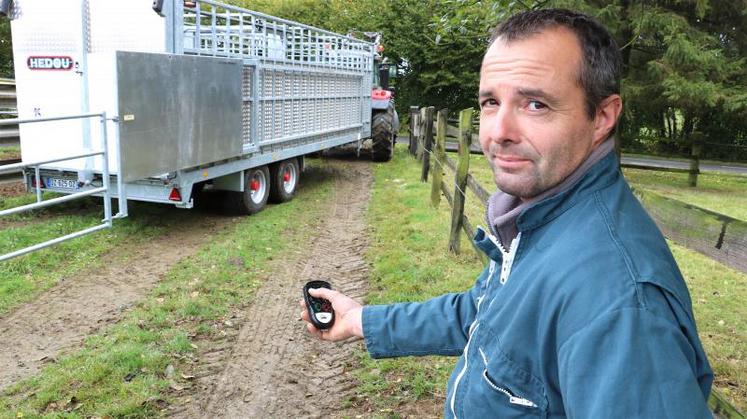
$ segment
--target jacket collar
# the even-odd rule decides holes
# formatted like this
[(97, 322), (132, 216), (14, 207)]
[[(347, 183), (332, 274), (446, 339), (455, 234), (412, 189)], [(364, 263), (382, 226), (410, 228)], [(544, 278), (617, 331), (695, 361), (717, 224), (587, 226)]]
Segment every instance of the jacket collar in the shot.
[(621, 177), (617, 155), (611, 152), (594, 165), (573, 187), (535, 203), (524, 210), (518, 217), (516, 223), (519, 231), (524, 231), (536, 228), (554, 219), (581, 200), (598, 191), (605, 188)]

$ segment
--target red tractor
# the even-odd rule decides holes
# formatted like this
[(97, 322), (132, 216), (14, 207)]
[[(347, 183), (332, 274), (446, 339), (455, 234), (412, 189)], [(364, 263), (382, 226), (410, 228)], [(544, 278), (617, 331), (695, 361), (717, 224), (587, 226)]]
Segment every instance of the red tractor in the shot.
[[(392, 158), (396, 136), (399, 129), (399, 119), (394, 104), (394, 89), (389, 86), (389, 80), (397, 76), (397, 66), (387, 62), (387, 58), (383, 58), (382, 54), (381, 34), (376, 32), (361, 32), (364, 36), (376, 45), (374, 63), (375, 67), (371, 97), (372, 115), (370, 151), (372, 159), (379, 162), (388, 161)], [(350, 32), (349, 36), (354, 36), (357, 32)]]

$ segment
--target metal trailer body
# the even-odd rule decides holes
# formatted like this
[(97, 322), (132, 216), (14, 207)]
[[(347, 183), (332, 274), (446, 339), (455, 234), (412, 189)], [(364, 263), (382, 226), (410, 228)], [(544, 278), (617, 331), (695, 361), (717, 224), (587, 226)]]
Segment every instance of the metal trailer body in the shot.
[[(112, 196), (122, 194), (129, 200), (168, 203), (191, 208), (193, 185), (211, 180), (215, 188), (240, 192), (247, 189), (244, 173), (249, 169), (358, 141), (371, 135), (371, 87), (373, 79), (374, 44), (309, 26), (212, 1), (153, 0), (104, 1), (80, 0), (14, 0), (10, 12), (18, 101), (18, 115), (20, 120), (97, 112), (111, 116), (102, 131), (88, 118), (20, 125), (22, 163), (47, 161), (104, 147), (103, 131), (110, 133), (107, 150), (109, 181), (103, 182), (104, 159), (76, 159), (40, 165), (40, 186), (49, 191), (73, 193), (99, 188), (108, 182)], [(36, 187), (34, 171), (25, 171), (28, 188)]]

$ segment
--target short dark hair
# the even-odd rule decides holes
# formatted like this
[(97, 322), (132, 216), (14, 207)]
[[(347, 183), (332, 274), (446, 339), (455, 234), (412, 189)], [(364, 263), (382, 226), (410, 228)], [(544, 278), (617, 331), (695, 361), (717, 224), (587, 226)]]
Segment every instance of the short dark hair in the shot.
[(578, 77), (578, 83), (585, 93), (587, 112), (590, 118), (594, 118), (595, 112), (601, 101), (611, 95), (620, 93), (620, 85), (622, 61), (621, 55), (617, 44), (607, 29), (592, 18), (583, 14), (565, 9), (540, 9), (516, 14), (500, 24), (493, 30), (490, 40), (490, 45), (499, 37), (507, 43), (527, 38), (551, 28), (562, 27), (569, 29), (575, 34), (579, 41), (583, 60)]

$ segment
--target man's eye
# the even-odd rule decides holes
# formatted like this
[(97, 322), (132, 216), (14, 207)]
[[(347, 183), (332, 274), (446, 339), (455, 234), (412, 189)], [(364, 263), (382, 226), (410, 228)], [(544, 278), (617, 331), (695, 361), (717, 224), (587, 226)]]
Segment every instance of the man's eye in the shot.
[(529, 109), (534, 111), (546, 109), (547, 107), (544, 103), (537, 101), (532, 100), (534, 101), (529, 101), (528, 106)]
[(481, 108), (493, 106), (497, 106), (497, 102), (493, 99), (484, 99), (480, 104)]

